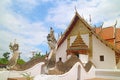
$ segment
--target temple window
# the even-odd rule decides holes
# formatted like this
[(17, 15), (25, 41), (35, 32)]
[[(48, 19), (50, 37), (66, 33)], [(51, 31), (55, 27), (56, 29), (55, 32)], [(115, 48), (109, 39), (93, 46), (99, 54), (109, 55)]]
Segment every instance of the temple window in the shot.
[(104, 56), (102, 54), (100, 57), (100, 61), (104, 61)]
[(63, 58), (59, 57), (59, 61), (62, 61), (62, 59)]

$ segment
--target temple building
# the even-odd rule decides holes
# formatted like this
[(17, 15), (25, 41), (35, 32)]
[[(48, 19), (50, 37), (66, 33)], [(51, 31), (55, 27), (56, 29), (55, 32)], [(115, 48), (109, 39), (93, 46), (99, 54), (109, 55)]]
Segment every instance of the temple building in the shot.
[(58, 59), (61, 58), (63, 62), (66, 62), (70, 57), (70, 56), (74, 54), (75, 55), (83, 62), (86, 63), (89, 61), (90, 61), (94, 64), (96, 68), (101, 69), (115, 69), (118, 62), (119, 62), (120, 54), (120, 35), (118, 34), (120, 31), (120, 29), (118, 28), (112, 27), (104, 28), (100, 28), (102, 27), (95, 28), (90, 25), (76, 12), (75, 15), (70, 24), (64, 33), (58, 41), (57, 45), (56, 54), (56, 62), (60, 60)]

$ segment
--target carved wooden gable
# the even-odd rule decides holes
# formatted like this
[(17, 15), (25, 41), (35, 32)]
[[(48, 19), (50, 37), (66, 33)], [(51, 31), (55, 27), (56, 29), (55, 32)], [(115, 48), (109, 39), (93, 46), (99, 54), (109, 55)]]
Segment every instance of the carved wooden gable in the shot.
[(78, 33), (83, 34), (89, 34), (89, 32), (90, 32), (84, 24), (79, 20), (78, 20), (74, 26), (70, 34), (68, 35), (70, 36), (74, 36), (78, 34)]

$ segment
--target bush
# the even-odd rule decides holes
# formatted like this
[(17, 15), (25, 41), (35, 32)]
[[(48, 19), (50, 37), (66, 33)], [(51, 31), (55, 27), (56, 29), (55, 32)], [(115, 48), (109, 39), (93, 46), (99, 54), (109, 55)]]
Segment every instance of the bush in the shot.
[(0, 58), (0, 64), (8, 64), (8, 60), (5, 58)]
[(25, 63), (26, 62), (22, 59), (18, 59), (17, 61), (18, 62), (16, 63), (21, 65)]

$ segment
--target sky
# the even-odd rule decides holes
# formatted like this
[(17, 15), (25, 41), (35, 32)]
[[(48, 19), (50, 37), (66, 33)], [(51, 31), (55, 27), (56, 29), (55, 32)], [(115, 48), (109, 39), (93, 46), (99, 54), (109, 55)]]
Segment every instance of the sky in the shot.
[(46, 38), (50, 30), (50, 27), (53, 27), (56, 39), (58, 38), (58, 34), (63, 33), (70, 23), (75, 14), (75, 7), (82, 18), (84, 18), (88, 23), (91, 14), (91, 24), (93, 25), (100, 26), (103, 22), (104, 24), (103, 25), (104, 27), (108, 27), (115, 24), (117, 20), (117, 27), (119, 27), (120, 25), (120, 4), (119, 6), (120, 0), (1, 0), (0, 5), (0, 57), (2, 57), (2, 54), (5, 52), (10, 52), (11, 54), (13, 53), (9, 50), (9, 46), (10, 42), (14, 42), (15, 38), (19, 46), (19, 50), (22, 54), (21, 53), (21, 58), (27, 61), (28, 60), (32, 57), (32, 53), (33, 51), (37, 52), (41, 52), (41, 54), (45, 54), (47, 50), (48, 53), (49, 51), (49, 47), (47, 43), (47, 38)]

